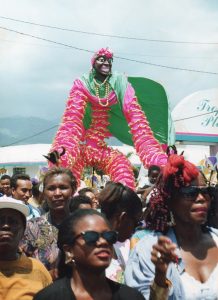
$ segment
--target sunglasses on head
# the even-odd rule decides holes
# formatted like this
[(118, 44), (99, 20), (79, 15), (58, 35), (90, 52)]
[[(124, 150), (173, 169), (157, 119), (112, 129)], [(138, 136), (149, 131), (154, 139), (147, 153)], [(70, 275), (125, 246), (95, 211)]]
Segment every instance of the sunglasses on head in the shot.
[(109, 64), (112, 64), (113, 60), (112, 58), (108, 58), (105, 56), (101, 56), (96, 59), (98, 62), (105, 63), (103, 62), (108, 61)]
[(186, 187), (181, 187), (179, 191), (182, 196), (188, 198), (194, 198), (198, 196), (198, 194), (213, 196), (215, 191), (215, 188), (210, 186), (201, 187), (197, 186), (190, 186)]
[(111, 245), (117, 242), (118, 238), (118, 233), (115, 231), (105, 231), (101, 233), (94, 231), (84, 231), (86, 232), (82, 232), (74, 238), (74, 242), (77, 238), (81, 237), (83, 238), (86, 244), (91, 245), (96, 244), (96, 243), (99, 239), (101, 237), (105, 240)]

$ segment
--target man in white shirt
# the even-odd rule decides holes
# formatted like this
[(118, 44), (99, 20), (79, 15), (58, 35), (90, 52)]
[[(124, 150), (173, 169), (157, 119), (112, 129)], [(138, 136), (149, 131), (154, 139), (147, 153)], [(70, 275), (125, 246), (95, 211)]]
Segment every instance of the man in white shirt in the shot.
[(28, 206), (30, 213), (27, 219), (28, 220), (32, 218), (39, 217), (40, 215), (40, 211), (27, 202), (32, 195), (32, 183), (29, 175), (25, 174), (16, 174), (11, 177), (12, 196), (14, 199), (21, 200)]

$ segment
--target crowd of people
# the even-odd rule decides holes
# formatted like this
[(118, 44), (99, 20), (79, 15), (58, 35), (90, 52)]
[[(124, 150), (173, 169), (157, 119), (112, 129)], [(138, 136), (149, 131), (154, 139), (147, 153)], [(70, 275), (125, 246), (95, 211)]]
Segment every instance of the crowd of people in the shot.
[[(92, 70), (88, 75), (76, 80), (70, 94), (63, 120), (55, 138), (51, 151), (48, 155), (49, 167), (42, 180), (32, 179), (26, 174), (3, 175), (0, 180), (0, 299), (7, 300), (133, 300), (207, 300), (218, 300), (218, 186), (213, 185), (194, 164), (186, 160), (183, 154), (179, 155), (174, 147), (166, 153), (154, 137), (146, 117), (137, 100), (134, 90), (125, 77), (111, 73), (113, 54), (107, 49), (100, 49), (92, 59)], [(143, 187), (137, 188), (133, 170), (127, 158), (118, 151), (107, 146), (104, 139), (110, 136), (109, 127), (109, 118), (121, 114), (129, 125), (136, 150), (142, 162), (148, 169), (148, 181)], [(83, 169), (87, 165), (95, 166), (105, 174), (105, 184), (99, 191), (96, 186), (79, 186)], [(91, 120), (90, 127), (85, 129), (82, 123), (86, 108), (92, 107)], [(114, 131), (123, 131), (118, 125)]]
[[(144, 186), (150, 190), (144, 207), (144, 190), (138, 193), (122, 183), (109, 181), (99, 193), (94, 192), (90, 187), (78, 189), (76, 178), (68, 168), (56, 167), (49, 169), (41, 182), (42, 190), (39, 202), (30, 205), (32, 191), (35, 187), (27, 174), (16, 174), (11, 177), (3, 175), (0, 181), (2, 197), (0, 197), (0, 298), (5, 300), (30, 299), (42, 300), (51, 299), (156, 299), (218, 299), (218, 234), (217, 217), (218, 187), (211, 185), (195, 165), (184, 159), (183, 155), (174, 154), (169, 156), (166, 166), (162, 168), (151, 166), (148, 176), (158, 171), (157, 177), (152, 175), (151, 186)], [(9, 180), (8, 188), (5, 187), (5, 180)], [(38, 215), (33, 215), (36, 209)]]

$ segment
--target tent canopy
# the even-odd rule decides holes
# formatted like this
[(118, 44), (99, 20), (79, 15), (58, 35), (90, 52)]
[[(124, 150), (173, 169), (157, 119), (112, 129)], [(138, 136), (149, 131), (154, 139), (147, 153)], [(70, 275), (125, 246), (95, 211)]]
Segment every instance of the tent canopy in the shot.
[[(51, 144), (32, 144), (28, 145), (24, 145), (4, 147), (0, 148), (0, 166), (30, 165), (47, 165), (47, 161), (44, 157), (43, 155), (47, 154), (50, 150), (51, 148)], [(135, 149), (130, 146), (125, 145), (121, 146), (110, 146), (113, 148), (118, 150), (124, 154), (125, 155), (132, 153), (129, 158), (130, 162), (134, 165), (140, 165), (141, 163), (139, 158), (136, 154)]]
[(17, 146), (1, 147), (0, 150), (0, 166), (4, 166), (25, 165), (43, 165), (47, 164), (47, 160), (43, 157), (43, 155), (48, 153), (52, 145), (48, 144), (31, 144), (29, 145), (21, 145)]

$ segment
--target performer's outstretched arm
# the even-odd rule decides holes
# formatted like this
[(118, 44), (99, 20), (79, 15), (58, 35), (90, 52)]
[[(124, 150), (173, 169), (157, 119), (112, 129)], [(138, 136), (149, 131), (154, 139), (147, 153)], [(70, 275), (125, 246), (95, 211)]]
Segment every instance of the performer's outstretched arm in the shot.
[(133, 88), (129, 82), (124, 96), (123, 111), (128, 123), (133, 139), (134, 145), (136, 149), (137, 154), (139, 155), (140, 159), (145, 167), (152, 165), (158, 165), (162, 166), (166, 164), (167, 160), (167, 155), (163, 151), (159, 143), (154, 136), (144, 112), (139, 104), (135, 95), (135, 92)]
[(71, 169), (80, 153), (80, 149), (79, 144), (83, 140), (84, 136), (84, 131), (83, 120), (86, 103), (87, 97), (82, 92), (80, 88), (81, 82), (78, 80), (76, 80), (70, 92), (67, 102), (65, 111), (62, 118), (62, 121), (53, 142), (51, 151), (56, 151), (61, 152), (63, 147), (65, 148), (65, 154), (60, 157), (60, 161), (59, 163), (62, 167), (66, 167)]

